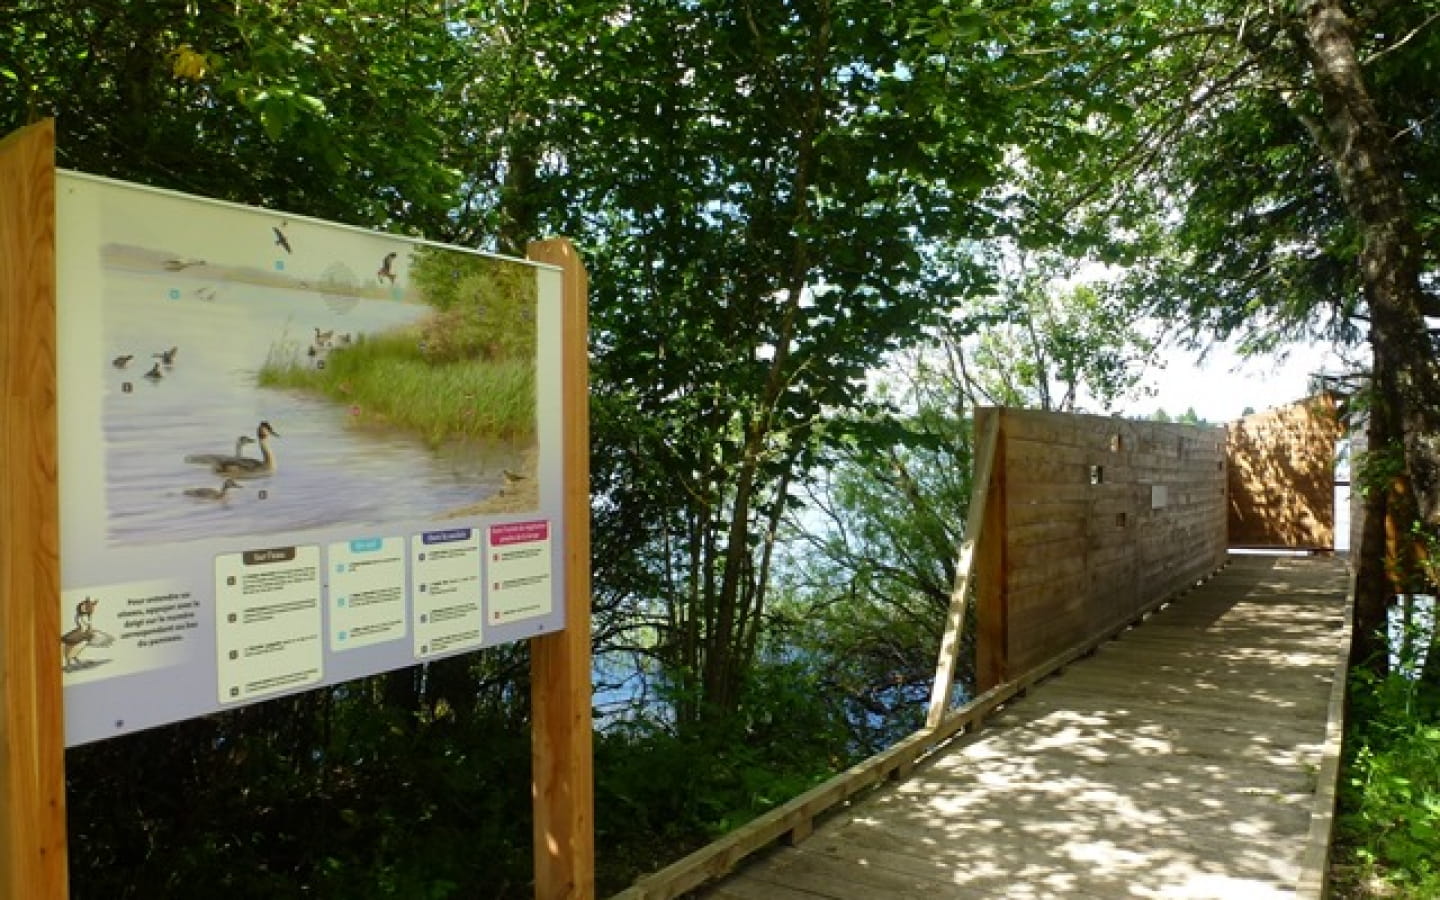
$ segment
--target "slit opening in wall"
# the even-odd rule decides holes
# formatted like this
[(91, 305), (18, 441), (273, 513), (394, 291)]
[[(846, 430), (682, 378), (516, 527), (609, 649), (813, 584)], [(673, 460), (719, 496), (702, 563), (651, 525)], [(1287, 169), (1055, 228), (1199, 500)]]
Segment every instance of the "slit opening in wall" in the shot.
[(1089, 468), (1089, 482), (1092, 486), (1104, 483), (1104, 466), (1092, 465)]
[(1113, 434), (1110, 439), (1110, 450), (1113, 452), (1121, 452), (1124, 448), (1123, 436), (1119, 434)]
[(1117, 527), (1122, 528), (1126, 527), (1127, 523), (1127, 515), (1124, 511), (1116, 514), (1115, 519)]

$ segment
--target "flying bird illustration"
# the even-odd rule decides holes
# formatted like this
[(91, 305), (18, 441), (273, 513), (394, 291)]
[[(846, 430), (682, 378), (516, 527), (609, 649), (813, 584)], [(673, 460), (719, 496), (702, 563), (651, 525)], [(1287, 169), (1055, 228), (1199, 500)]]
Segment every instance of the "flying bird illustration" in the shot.
[(384, 258), (381, 266), (377, 273), (377, 280), (383, 280), (388, 278), (393, 285), (396, 281), (396, 276), (392, 268), (393, 263), (397, 255), (397, 252), (390, 252)]
[(132, 353), (126, 355), (118, 356), (112, 360), (112, 363), (115, 368), (122, 369), (126, 367), (134, 357)]
[(288, 239), (282, 230), (278, 227), (271, 227), (275, 237), (275, 244), (283, 248), (288, 253), (292, 253), (293, 251)]

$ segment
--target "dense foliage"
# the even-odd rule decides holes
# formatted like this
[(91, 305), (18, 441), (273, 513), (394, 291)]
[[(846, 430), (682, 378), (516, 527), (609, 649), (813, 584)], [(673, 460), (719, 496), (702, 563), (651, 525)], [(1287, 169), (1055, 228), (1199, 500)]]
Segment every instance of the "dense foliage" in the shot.
[[(1383, 473), (1369, 511), (1419, 521), (1416, 547), (1434, 536), (1440, 484), (1433, 458), (1435, 363), (1421, 313), (1433, 313), (1440, 174), (1437, 2), (976, 0), (689, 0), (539, 0), (201, 4), (16, 0), (0, 16), (0, 134), (43, 115), (57, 116), (61, 165), (138, 182), (513, 253), (550, 230), (576, 238), (591, 276), (595, 636), (606, 688), (596, 752), (602, 889), (616, 887), (882, 744), (913, 722), (933, 658), (968, 497), (969, 421), (975, 403), (998, 402), (1101, 411), (1129, 391), (1155, 351), (1143, 316), (1159, 316), (1200, 340), (1238, 332), (1260, 350), (1285, 337), (1367, 341), (1374, 361), (1370, 439)], [(520, 896), (529, 894), (526, 649), (513, 646), (79, 749), (70, 754), (72, 866), (77, 897), (305, 891), (316, 896)], [(436, 278), (432, 332), (402, 346), (367, 348), (403, 368), (408, 355), (523, 357), (526, 346), (482, 346), (465, 284)], [(1361, 633), (1369, 650), (1397, 564), (1382, 565), (1384, 533), (1366, 534)], [(907, 382), (876, 391), (873, 374), (899, 359)], [(445, 435), (452, 407), (408, 402)], [(1118, 278), (1112, 291), (1082, 282), (1098, 263)], [(1356, 758), (1381, 782), (1380, 753)]]

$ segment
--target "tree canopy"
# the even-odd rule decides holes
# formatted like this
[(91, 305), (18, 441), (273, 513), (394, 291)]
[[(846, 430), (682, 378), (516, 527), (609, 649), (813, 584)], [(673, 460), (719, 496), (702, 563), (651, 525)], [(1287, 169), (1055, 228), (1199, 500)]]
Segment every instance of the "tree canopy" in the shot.
[[(1361, 635), (1373, 634), (1391, 594), (1384, 516), (1418, 520), (1422, 539), (1440, 523), (1440, 376), (1426, 318), (1440, 314), (1435, 274), (1440, 235), (1440, 0), (1117, 0), (891, 0), (582, 0), (194, 4), (13, 0), (0, 17), (0, 134), (44, 115), (57, 117), (61, 165), (138, 182), (510, 253), (551, 232), (575, 238), (591, 276), (595, 632), (598, 650), (642, 661), (645, 712), (601, 741), (601, 829), (616, 839), (615, 885), (651, 863), (656, 830), (690, 843), (872, 743), (922, 678), (943, 612), (966, 502), (971, 410), (981, 402), (1106, 409), (1134, 385), (1156, 352), (1142, 322), (1158, 319), (1200, 344), (1235, 334), (1257, 353), (1294, 339), (1368, 346), (1365, 401), (1373, 465), (1362, 569)], [(449, 824), (414, 834), (405, 822), (458, 822), (505, 848), (529, 840), (512, 826), (524, 792), (446, 766), (484, 752), (506, 761), (524, 757), (512, 735), (525, 718), (523, 648), (506, 648), (74, 753), (76, 826), (95, 849), (86, 883), (171, 889), (141, 834), (107, 820), (108, 797), (136, 797), (140, 827), (173, 848), (171, 871), (182, 880), (253, 859), (236, 890), (268, 889), (288, 878), (337, 894), (364, 882), (403, 894), (524, 893), (523, 860), (486, 873), (463, 859), (422, 871), (456, 835)], [(236, 793), (265, 764), (265, 832), (226, 835), (219, 818), (127, 792), (115, 771)], [(306, 837), (331, 830), (378, 842), (384, 852), (309, 853)], [(705, 797), (665, 801), (700, 758), (712, 775)], [(413, 787), (484, 801), (459, 814), (440, 800), (389, 801)], [(834, 704), (809, 707), (793, 688), (799, 682), (829, 690)], [(879, 371), (909, 375), (904, 390), (876, 390)], [(424, 760), (413, 777), (387, 761), (399, 752)]]

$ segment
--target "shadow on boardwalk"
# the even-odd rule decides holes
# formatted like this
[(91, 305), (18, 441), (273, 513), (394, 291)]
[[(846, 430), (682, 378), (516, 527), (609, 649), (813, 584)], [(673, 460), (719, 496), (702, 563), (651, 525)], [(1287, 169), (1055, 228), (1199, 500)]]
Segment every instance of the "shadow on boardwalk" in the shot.
[(835, 813), (799, 846), (774, 849), (706, 893), (706, 897), (787, 900), (901, 898), (1257, 898), (1293, 896), (1308, 831), (1344, 614), (1346, 575), (1343, 561), (1327, 558), (1236, 557), (1213, 579), (1010, 705), (979, 732), (944, 748), (910, 777)]

